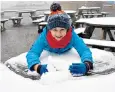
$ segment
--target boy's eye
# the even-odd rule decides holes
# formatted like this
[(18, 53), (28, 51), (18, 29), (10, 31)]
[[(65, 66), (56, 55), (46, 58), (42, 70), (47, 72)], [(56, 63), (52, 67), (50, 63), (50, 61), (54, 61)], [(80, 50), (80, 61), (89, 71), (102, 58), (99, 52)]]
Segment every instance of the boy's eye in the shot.
[(55, 28), (54, 31), (57, 31)]
[(64, 31), (64, 29), (61, 29), (61, 31)]
[(56, 29), (51, 30), (54, 31), (56, 31)]
[(60, 31), (67, 31), (65, 29), (61, 29)]

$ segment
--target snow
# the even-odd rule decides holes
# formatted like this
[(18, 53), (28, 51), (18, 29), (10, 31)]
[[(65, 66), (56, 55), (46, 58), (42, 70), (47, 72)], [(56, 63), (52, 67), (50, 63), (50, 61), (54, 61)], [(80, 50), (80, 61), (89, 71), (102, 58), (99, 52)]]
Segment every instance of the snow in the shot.
[(96, 46), (100, 45), (100, 46), (113, 47), (114, 49), (115, 45), (115, 41), (111, 41), (103, 40), (91, 39), (82, 38), (84, 39), (82, 40), (86, 43), (85, 44), (90, 45), (94, 44), (92, 45), (98, 45)]
[[(25, 78), (17, 74), (9, 69), (6, 65), (9, 63), (13, 68), (18, 69), (19, 69), (16, 65), (18, 64), (27, 67), (26, 57), (25, 59), (25, 57), (27, 53), (24, 53), (18, 56), (12, 58), (6, 61), (5, 65), (0, 63), (0, 88), (1, 92), (25, 92), (23, 91), (32, 92), (36, 92), (40, 91), (45, 92), (68, 92), (74, 92), (78, 91), (83, 92), (114, 92), (115, 90), (114, 86), (115, 84), (115, 72), (111, 72), (113, 73), (102, 75), (104, 74), (97, 74), (95, 73), (104, 72), (109, 72), (105, 70), (108, 70), (115, 69), (115, 56), (110, 52), (105, 51), (96, 49), (91, 49), (95, 63), (94, 64), (94, 71), (93, 71), (95, 74), (90, 76), (74, 77), (72, 77), (68, 70), (68, 65), (69, 65), (73, 62), (80, 62), (80, 59), (78, 53), (73, 49), (67, 53), (65, 53), (62, 55), (58, 55), (44, 51), (41, 56), (40, 59), (43, 64), (49, 63), (48, 64), (48, 73), (43, 74), (40, 80), (32, 80), (29, 78)], [(33, 74), (37, 75), (37, 73), (28, 71), (28, 74)]]
[[(83, 18), (82, 18), (76, 21), (76, 22), (80, 23), (79, 22), (83, 23), (87, 23), (97, 25), (106, 25), (111, 26), (109, 25), (115, 26), (115, 17), (102, 17), (100, 18), (87, 18), (89, 19), (85, 18), (87, 19)], [(112, 21), (112, 22), (111, 23), (111, 21)]]
[(84, 33), (84, 32), (86, 28), (87, 27), (81, 27), (83, 28), (78, 28), (74, 30), (76, 34)]

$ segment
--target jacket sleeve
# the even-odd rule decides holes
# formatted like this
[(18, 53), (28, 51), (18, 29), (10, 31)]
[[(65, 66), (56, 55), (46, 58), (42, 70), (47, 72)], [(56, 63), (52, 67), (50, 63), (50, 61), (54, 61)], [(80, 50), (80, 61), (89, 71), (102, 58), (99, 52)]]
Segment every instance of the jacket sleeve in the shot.
[(26, 56), (28, 65), (28, 68), (32, 71), (33, 71), (32, 66), (36, 64), (39, 64), (40, 62), (39, 58), (44, 48), (44, 39), (45, 39), (43, 34), (41, 33), (38, 37), (37, 39), (32, 46), (28, 52)]
[(73, 46), (77, 51), (80, 57), (82, 62), (87, 61), (89, 61), (93, 63), (92, 53), (85, 43), (84, 43), (83, 39), (78, 36), (74, 31), (73, 33)]

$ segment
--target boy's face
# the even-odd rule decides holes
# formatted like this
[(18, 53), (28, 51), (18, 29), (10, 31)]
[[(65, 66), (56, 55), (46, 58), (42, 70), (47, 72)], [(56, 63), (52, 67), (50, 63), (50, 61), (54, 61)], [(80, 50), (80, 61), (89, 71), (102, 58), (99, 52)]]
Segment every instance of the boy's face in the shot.
[(59, 27), (58, 27), (51, 29), (51, 33), (53, 37), (57, 40), (61, 40), (66, 34), (67, 33), (67, 29)]

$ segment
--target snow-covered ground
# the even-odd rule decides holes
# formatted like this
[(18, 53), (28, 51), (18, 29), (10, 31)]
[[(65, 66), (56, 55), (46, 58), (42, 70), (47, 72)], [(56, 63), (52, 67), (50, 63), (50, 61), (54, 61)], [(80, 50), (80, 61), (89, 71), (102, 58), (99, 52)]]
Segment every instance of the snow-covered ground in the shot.
[[(37, 91), (46, 92), (88, 92), (115, 92), (115, 87), (114, 89), (115, 81), (115, 56), (110, 52), (105, 51), (96, 49), (91, 49), (95, 63), (94, 64), (94, 68), (93, 75), (89, 76), (76, 77), (72, 77), (68, 70), (69, 65), (73, 62), (80, 62), (80, 60), (79, 56), (73, 48), (72, 50), (62, 55), (58, 55), (44, 51), (40, 59), (42, 63), (48, 63), (48, 70), (49, 72), (45, 74), (38, 80), (32, 80), (28, 77), (29, 78), (25, 78), (19, 75), (12, 71), (3, 64), (0, 64), (0, 91), (3, 92), (26, 92), (24, 91), (31, 92), (39, 92)], [(31, 72), (26, 70), (27, 68), (26, 58), (25, 57), (27, 53), (24, 53), (16, 57), (10, 58), (12, 59), (7, 60), (5, 64), (9, 67), (11, 67), (15, 70), (19, 72), (20, 72), (20, 67), (17, 66), (23, 66), (26, 68), (24, 68), (27, 74), (25, 75), (30, 76), (28, 75), (40, 76), (35, 72)]]

